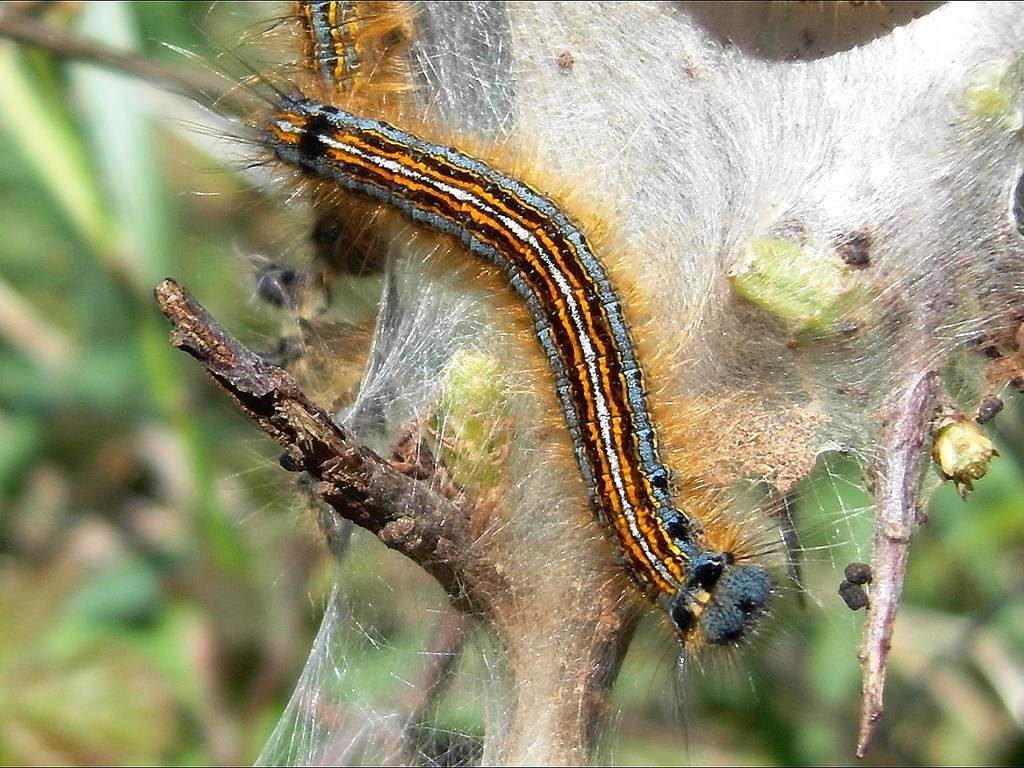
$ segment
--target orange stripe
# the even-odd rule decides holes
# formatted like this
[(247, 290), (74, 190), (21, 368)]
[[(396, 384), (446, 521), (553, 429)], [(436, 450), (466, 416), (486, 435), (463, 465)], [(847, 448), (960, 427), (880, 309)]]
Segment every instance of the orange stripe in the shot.
[[(624, 416), (630, 412), (619, 407), (627, 398), (613, 395), (624, 386), (621, 378), (610, 371), (607, 365), (611, 334), (598, 325), (596, 319), (603, 316), (586, 297), (586, 288), (575, 279), (575, 270), (563, 269), (580, 302), (581, 316), (586, 318), (589, 337), (599, 355), (599, 381), (614, 425), (612, 444), (620, 467), (625, 497), (634, 509), (638, 529), (656, 556), (676, 580), (683, 581), (684, 571), (674, 545), (666, 546), (667, 538), (652, 510), (653, 505), (647, 493), (649, 485), (635, 465), (631, 434), (621, 428)], [(603, 491), (600, 495), (612, 514), (608, 515), (625, 546), (624, 552), (662, 592), (674, 594), (675, 590), (651, 565), (629, 529), (599, 432), (593, 391), (579, 339), (548, 269), (529, 250), (516, 248), (514, 253), (521, 263), (528, 264), (546, 285), (552, 297), (561, 340), (568, 343), (572, 359), (566, 361), (567, 367), (575, 367), (584, 374), (576, 377), (581, 386), (587, 417), (580, 427), (588, 432), (590, 452), (598, 461), (594, 474)], [(562, 269), (565, 265), (562, 248), (576, 254), (569, 244), (552, 240), (537, 222), (524, 219), (521, 212), (510, 208), (479, 185), (462, 183), (460, 179), (442, 175), (435, 167), (410, 159), (406, 153), (383, 151), (348, 133), (339, 133), (331, 138), (377, 157), (386, 157), (428, 178), (473, 193), (534, 233)], [(453, 211), (466, 210), (463, 203), (448, 196), (436, 188), (390, 172), (371, 162), (332, 147), (326, 153), (333, 160), (358, 167), (381, 180), (381, 186), (440, 199), (442, 204), (434, 206), (417, 201), (417, 207), (450, 220)], [(500, 222), (471, 206), (468, 211), (471, 218), (506, 236), (510, 243), (519, 239)], [(474, 232), (498, 251), (512, 257), (507, 243), (495, 242)], [(297, 143), (298, 137), (286, 133), (290, 143)], [(383, 142), (391, 142), (385, 137), (378, 137)], [(441, 158), (432, 158), (442, 165)]]

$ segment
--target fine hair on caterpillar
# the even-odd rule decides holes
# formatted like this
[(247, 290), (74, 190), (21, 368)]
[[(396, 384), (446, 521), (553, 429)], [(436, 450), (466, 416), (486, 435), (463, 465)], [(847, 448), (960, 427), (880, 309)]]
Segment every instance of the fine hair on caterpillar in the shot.
[[(318, 213), (315, 231), (339, 232), (347, 224), (389, 211), (457, 242), (461, 248), (497, 267), (512, 291), (525, 303), (538, 341), (550, 366), (579, 469), (598, 517), (616, 533), (625, 566), (640, 588), (663, 607), (686, 647), (731, 644), (742, 639), (763, 614), (773, 590), (772, 580), (742, 537), (727, 532), (724, 545), (710, 543), (707, 530), (726, 524), (721, 513), (693, 514), (659, 453), (658, 426), (651, 417), (644, 371), (627, 318), (629, 300), (577, 221), (544, 193), (482, 161), (486, 148), (468, 154), (396, 127), (409, 122), (411, 83), (403, 87), (404, 51), (413, 25), (402, 4), (324, 3), (296, 3), (304, 67), (311, 80), (308, 97), (299, 83), (277, 87), (266, 74), (257, 76), (273, 92), (265, 97), (270, 109), (249, 118), (261, 144), (276, 160), (302, 172)], [(421, 122), (415, 130), (438, 133)], [(507, 157), (513, 150), (509, 141), (501, 150)]]

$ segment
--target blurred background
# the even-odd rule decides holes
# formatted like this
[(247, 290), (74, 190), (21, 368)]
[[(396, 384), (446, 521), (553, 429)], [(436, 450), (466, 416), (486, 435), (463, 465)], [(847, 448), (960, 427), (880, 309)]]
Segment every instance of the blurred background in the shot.
[[(358, 532), (339, 564), (329, 558), (302, 488), (276, 465), (277, 451), (167, 339), (168, 329), (150, 296), (156, 281), (171, 275), (190, 288), (226, 327), (256, 349), (273, 351), (288, 314), (258, 298), (255, 275), (270, 262), (302, 262), (309, 221), (239, 163), (221, 163), (232, 142), (201, 127), (210, 122), (185, 101), (126, 78), (0, 42), (0, 544), (0, 764), (234, 764), (254, 761), (298, 681), (334, 581), (343, 583), (347, 610), (339, 628), (367, 644), (354, 684), (384, 703), (403, 699), (429, 633), (415, 605), (444, 605), (439, 590), (414, 568)], [(835, 595), (845, 563), (870, 556), (870, 512), (855, 469), (838, 457), (823, 457), (819, 471), (804, 484), (797, 506), (807, 596), (789, 596), (765, 636), (736, 657), (712, 659), (676, 681), (673, 640), (657, 616), (644, 619), (614, 691), (619, 714), (605, 740), (608, 758), (620, 764), (851, 764), (861, 683), (856, 657), (863, 613), (852, 614)], [(991, 425), (1002, 455), (965, 505), (948, 485), (938, 489), (912, 549), (909, 581), (890, 666), (886, 720), (865, 764), (1022, 764), (1024, 752), (1024, 408), (1007, 392), (1007, 407)], [(0, 13), (21, 12), (174, 67), (189, 63), (170, 43), (211, 61), (221, 47), (275, 12), (274, 4), (138, 3), (9, 3)], [(436, 715), (439, 759), (452, 758), (455, 734), (472, 735), (483, 727), (483, 697), (455, 684)]]

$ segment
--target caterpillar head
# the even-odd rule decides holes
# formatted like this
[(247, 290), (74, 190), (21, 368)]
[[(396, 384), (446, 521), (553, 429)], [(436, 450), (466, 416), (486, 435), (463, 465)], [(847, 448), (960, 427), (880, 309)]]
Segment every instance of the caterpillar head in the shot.
[(772, 592), (772, 581), (764, 567), (751, 564), (737, 564), (731, 553), (701, 552), (691, 560), (687, 580), (669, 601), (667, 607), (671, 619), (682, 638), (696, 632), (698, 642), (714, 645), (723, 645), (737, 642), (750, 630), (764, 612)]

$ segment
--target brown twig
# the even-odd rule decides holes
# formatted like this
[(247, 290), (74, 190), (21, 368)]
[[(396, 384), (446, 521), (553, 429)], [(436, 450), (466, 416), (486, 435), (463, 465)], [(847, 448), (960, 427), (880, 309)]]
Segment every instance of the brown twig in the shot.
[(236, 88), (227, 76), (184, 67), (168, 68), (134, 53), (120, 50), (82, 37), (14, 10), (0, 13), (0, 37), (22, 45), (45, 50), (61, 58), (90, 64), (145, 81), (162, 90), (178, 94), (203, 105), (216, 106), (218, 111), (233, 114), (245, 114), (252, 100)]
[(877, 473), (876, 506), (871, 570), (872, 580), (870, 612), (860, 655), (863, 673), (863, 699), (856, 755), (861, 758), (865, 755), (878, 722), (882, 716), (886, 666), (896, 614), (899, 606), (906, 574), (909, 546), (916, 520), (922, 449), (929, 430), (930, 418), (935, 409), (938, 390), (938, 376), (932, 371), (926, 371), (915, 378), (897, 404), (882, 441), (882, 454)]
[(340, 516), (375, 534), (385, 545), (409, 557), (433, 574), (455, 598), (464, 597), (458, 576), (465, 568), (461, 555), (465, 551), (468, 526), (465, 513), (418, 482), (394, 469), (388, 462), (363, 445), (302, 392), (290, 374), (270, 364), (235, 340), (177, 283), (170, 279), (162, 281), (153, 292), (163, 312), (173, 322), (172, 343), (198, 360), (217, 383), (260, 428), (286, 449), (282, 463), (291, 471), (306, 471), (318, 481), (312, 490)]
[(469, 627), (466, 615), (450, 607), (439, 616), (428, 645), (422, 653), (424, 661), (403, 707), (409, 712), (399, 736), (400, 742), (398, 749), (406, 755), (407, 764), (414, 764), (416, 754), (422, 751), (422, 727), (435, 709), (447, 686), (466, 641)]

